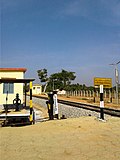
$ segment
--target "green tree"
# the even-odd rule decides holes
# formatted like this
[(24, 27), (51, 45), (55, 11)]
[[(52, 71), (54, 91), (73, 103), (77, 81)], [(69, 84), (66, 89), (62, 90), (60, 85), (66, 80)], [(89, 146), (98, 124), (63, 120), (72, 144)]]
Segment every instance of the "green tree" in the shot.
[(41, 69), (37, 71), (38, 75), (39, 78), (41, 83), (43, 83), (44, 89), (43, 93), (44, 92), (46, 91), (49, 92), (55, 90), (53, 89), (57, 89), (61, 90), (64, 89), (68, 91), (70, 91), (79, 90), (84, 88), (85, 90), (86, 86), (85, 85), (81, 85), (77, 83), (78, 84), (71, 84), (72, 81), (75, 80), (76, 76), (75, 77), (75, 72), (67, 71), (63, 69), (62, 68), (61, 72), (51, 74), (48, 78), (47, 71), (47, 69), (43, 68), (45, 69)]
[(62, 69), (61, 76), (64, 88), (65, 87), (67, 87), (65, 86), (71, 84), (71, 81), (75, 79), (77, 77), (73, 74), (75, 74), (75, 72), (69, 72), (65, 70)]
[(63, 89), (67, 89), (67, 87), (71, 84), (71, 80), (72, 81), (77, 77), (73, 74), (75, 74), (75, 72), (70, 72), (62, 69), (62, 71), (57, 73), (55, 73), (51, 75), (50, 74), (49, 81), (49, 85), (54, 87), (52, 88), (54, 89), (58, 89), (62, 90)]
[(44, 91), (43, 92), (47, 91), (46, 90), (46, 88), (48, 84), (48, 79), (49, 79), (47, 75), (47, 69), (43, 68), (45, 69), (42, 69), (37, 71), (39, 79), (40, 79), (41, 83), (44, 83)]

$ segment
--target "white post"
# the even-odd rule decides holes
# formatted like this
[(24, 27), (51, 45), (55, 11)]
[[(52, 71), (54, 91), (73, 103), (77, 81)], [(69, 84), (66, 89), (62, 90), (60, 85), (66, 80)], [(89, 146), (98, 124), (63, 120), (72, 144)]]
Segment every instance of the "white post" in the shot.
[(100, 85), (100, 119), (104, 120), (104, 106), (103, 93), (103, 85)]
[(58, 117), (58, 105), (57, 98), (57, 94), (54, 94), (53, 97), (54, 104), (53, 107), (53, 115), (57, 115)]

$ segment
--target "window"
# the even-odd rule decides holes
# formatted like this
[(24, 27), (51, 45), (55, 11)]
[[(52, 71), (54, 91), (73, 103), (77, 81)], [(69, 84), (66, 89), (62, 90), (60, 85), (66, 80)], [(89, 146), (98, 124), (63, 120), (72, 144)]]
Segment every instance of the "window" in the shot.
[(12, 83), (4, 83), (3, 86), (3, 93), (8, 93), (6, 92), (10, 93), (14, 93), (14, 84)]

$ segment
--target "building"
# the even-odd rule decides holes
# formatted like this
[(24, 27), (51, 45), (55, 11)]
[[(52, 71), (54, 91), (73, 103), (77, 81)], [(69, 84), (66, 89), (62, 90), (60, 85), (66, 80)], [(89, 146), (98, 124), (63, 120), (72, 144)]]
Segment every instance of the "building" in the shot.
[(42, 85), (38, 84), (33, 84), (32, 91), (33, 94), (41, 94), (42, 92)]
[[(0, 106), (2, 106), (6, 104), (13, 104), (13, 100), (15, 99), (17, 92), (19, 95), (19, 97), (21, 101), (22, 104), (23, 102), (23, 83), (0, 83)], [(0, 68), (0, 80), (9, 79), (10, 81), (10, 79), (12, 80), (15, 79), (13, 80), (18, 79), (24, 79), (24, 76), (27, 69), (25, 68)]]
[(59, 95), (65, 95), (66, 93), (66, 91), (64, 90), (60, 91), (59, 89), (57, 93)]

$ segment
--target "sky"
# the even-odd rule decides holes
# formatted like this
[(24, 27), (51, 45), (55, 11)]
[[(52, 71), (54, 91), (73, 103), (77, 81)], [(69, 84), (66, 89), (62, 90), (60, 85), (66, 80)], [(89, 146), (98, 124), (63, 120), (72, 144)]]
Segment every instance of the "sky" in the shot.
[[(63, 68), (64, 70), (75, 72), (76, 78), (74, 81), (74, 83), (86, 84), (88, 86), (93, 85), (93, 81), (94, 77), (99, 77), (112, 78), (114, 86), (115, 82), (115, 65), (108, 65), (112, 63), (114, 64), (120, 61), (120, 0), (0, 0), (0, 42), (0, 68), (9, 68), (16, 67), (23, 68), (23, 67), (27, 68), (26, 78), (34, 78), (37, 80), (34, 82), (39, 82), (37, 70), (45, 68), (48, 70), (48, 76), (51, 74), (60, 72)], [(118, 64), (118, 69), (120, 73), (120, 64)]]

